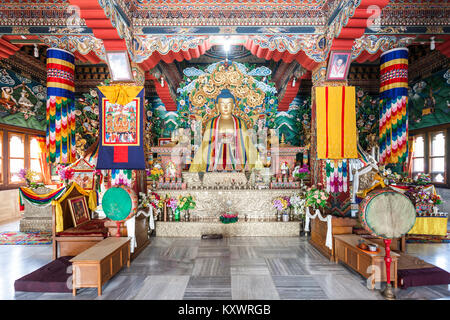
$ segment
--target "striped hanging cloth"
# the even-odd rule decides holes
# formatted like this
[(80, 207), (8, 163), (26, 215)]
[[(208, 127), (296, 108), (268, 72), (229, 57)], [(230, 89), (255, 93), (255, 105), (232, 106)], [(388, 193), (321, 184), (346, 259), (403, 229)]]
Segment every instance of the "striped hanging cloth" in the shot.
[(380, 58), (380, 110), (379, 131), (380, 159), (380, 164), (403, 163), (407, 161), (408, 149), (408, 114), (407, 110), (408, 100), (408, 48), (397, 48), (383, 53)]
[(75, 124), (74, 87), (74, 55), (67, 51), (55, 48), (49, 48), (47, 51), (47, 97), (46, 120), (47, 124), (46, 133), (46, 142), (48, 153), (47, 162), (59, 164), (69, 164), (76, 160)]

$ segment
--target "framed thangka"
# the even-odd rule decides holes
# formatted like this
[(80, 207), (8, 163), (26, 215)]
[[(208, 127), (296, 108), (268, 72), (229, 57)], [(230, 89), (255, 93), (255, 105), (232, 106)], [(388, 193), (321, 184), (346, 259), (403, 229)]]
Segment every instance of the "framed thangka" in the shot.
[(139, 137), (137, 133), (137, 127), (138, 129), (140, 119), (139, 114), (140, 113), (139, 106), (139, 99), (135, 98), (125, 106), (116, 103), (112, 103), (107, 99), (102, 99), (102, 107), (103, 123), (105, 127), (102, 133), (102, 139), (103, 145), (137, 146), (140, 144)]
[(110, 86), (99, 86), (99, 106), (100, 120), (99, 131), (100, 139), (97, 165), (96, 169), (145, 169), (145, 160), (143, 144), (143, 114), (144, 92), (143, 86), (112, 85)]
[(82, 157), (69, 167), (74, 170), (74, 174), (71, 180), (75, 182), (85, 190), (93, 190), (95, 186), (95, 167), (89, 163), (83, 158)]

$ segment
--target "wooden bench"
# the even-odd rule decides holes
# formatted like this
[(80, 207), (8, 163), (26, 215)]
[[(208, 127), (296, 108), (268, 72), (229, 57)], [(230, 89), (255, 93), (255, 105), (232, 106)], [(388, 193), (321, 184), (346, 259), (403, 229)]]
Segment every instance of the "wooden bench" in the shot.
[[(367, 279), (370, 278), (371, 282), (371, 289), (374, 289), (376, 282), (386, 281), (386, 270), (384, 258), (385, 254), (384, 246), (379, 246), (380, 253), (367, 253), (357, 247), (359, 240), (364, 240), (367, 244), (374, 243), (355, 234), (346, 234), (344, 235), (334, 235), (335, 251), (335, 262), (337, 263), (341, 261), (360, 274)], [(394, 287), (397, 288), (397, 267), (399, 255), (391, 251), (391, 256), (392, 260), (390, 269), (391, 279), (394, 283)], [(375, 273), (378, 269), (380, 274)]]
[(130, 242), (131, 238), (127, 237), (110, 237), (103, 240), (71, 259), (73, 272), (73, 294), (75, 297), (77, 288), (96, 287), (98, 290), (98, 295), (102, 295), (102, 285), (115, 275), (124, 265), (130, 266)]

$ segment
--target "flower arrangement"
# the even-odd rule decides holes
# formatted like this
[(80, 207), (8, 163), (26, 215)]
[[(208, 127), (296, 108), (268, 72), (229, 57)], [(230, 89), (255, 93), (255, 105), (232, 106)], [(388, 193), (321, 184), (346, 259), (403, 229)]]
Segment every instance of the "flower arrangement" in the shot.
[(435, 194), (431, 195), (430, 200), (432, 201), (434, 205), (437, 205), (442, 204), (443, 201), (442, 200), (440, 196), (441, 195), (433, 195)]
[(74, 171), (72, 168), (64, 166), (65, 165), (58, 165), (57, 168), (56, 172), (59, 176), (61, 181), (65, 181), (63, 182), (67, 185), (68, 184), (70, 179), (72, 179), (74, 175)]
[(164, 203), (161, 199), (161, 198), (158, 194), (154, 192), (148, 193), (144, 193), (140, 192), (139, 195), (139, 207), (146, 208), (150, 206), (157, 210), (161, 209), (163, 207)]
[(274, 208), (279, 211), (282, 211), (290, 207), (290, 198), (288, 197), (278, 197), (274, 199), (272, 203)]
[(415, 180), (415, 183), (419, 185), (426, 185), (431, 183), (431, 178), (430, 174), (421, 173), (420, 172)]
[(180, 196), (179, 198), (178, 209), (182, 211), (185, 211), (190, 209), (194, 209), (196, 206), (196, 204), (192, 196), (190, 195), (186, 196)]
[(30, 188), (34, 189), (39, 187), (43, 187), (45, 185), (42, 183), (37, 183), (34, 181), (38, 174), (37, 172), (31, 170), (21, 169), (18, 174), (21, 179), (25, 180), (28, 188)]
[(170, 207), (174, 212), (177, 208), (178, 202), (176, 198), (171, 198), (167, 196), (165, 200), (167, 208), (168, 207)]
[(151, 180), (155, 181), (159, 179), (159, 177), (163, 175), (164, 174), (163, 170), (159, 167), (156, 166), (149, 170), (146, 170), (147, 176), (150, 177)]
[(293, 208), (297, 210), (298, 209), (302, 208), (305, 204), (306, 203), (306, 199), (299, 194), (296, 194), (290, 197), (290, 203)]
[(308, 165), (307, 166), (306, 164), (301, 167), (297, 166), (297, 168), (296, 166), (293, 172), (294, 177), (295, 177), (301, 180), (305, 179), (310, 173)]
[(220, 217), (220, 221), (225, 224), (237, 222), (238, 220), (238, 214), (229, 214), (223, 213)]
[(313, 186), (309, 188), (308, 188), (306, 192), (306, 205), (308, 206), (317, 207), (321, 207), (323, 208), (326, 204), (329, 197), (329, 195), (325, 190), (316, 188), (317, 187)]

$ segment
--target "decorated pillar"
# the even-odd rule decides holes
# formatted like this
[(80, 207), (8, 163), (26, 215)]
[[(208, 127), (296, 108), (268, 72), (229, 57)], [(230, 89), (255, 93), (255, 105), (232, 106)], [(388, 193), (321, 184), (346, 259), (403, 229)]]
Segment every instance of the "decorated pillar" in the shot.
[(394, 164), (401, 163), (406, 164), (408, 157), (408, 115), (407, 111), (408, 97), (408, 48), (397, 48), (384, 52), (380, 57), (380, 107), (379, 128), (380, 164)]
[(48, 152), (47, 162), (57, 164), (68, 164), (76, 160), (75, 125), (75, 117), (74, 94), (75, 90), (74, 83), (74, 72), (75, 68), (74, 61), (75, 59), (73, 54), (67, 51), (56, 48), (49, 48), (47, 51), (47, 97), (46, 120), (47, 124), (46, 133), (46, 144)]

